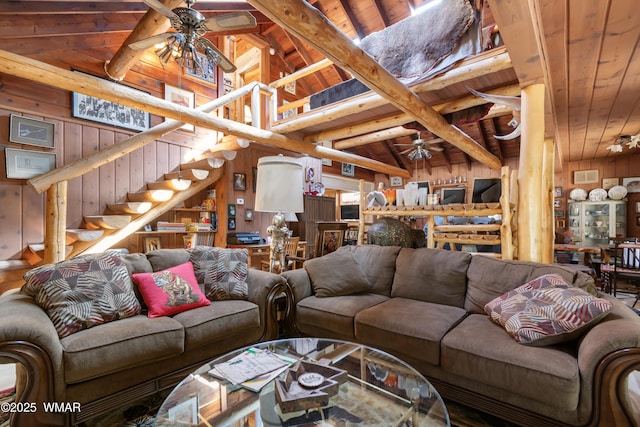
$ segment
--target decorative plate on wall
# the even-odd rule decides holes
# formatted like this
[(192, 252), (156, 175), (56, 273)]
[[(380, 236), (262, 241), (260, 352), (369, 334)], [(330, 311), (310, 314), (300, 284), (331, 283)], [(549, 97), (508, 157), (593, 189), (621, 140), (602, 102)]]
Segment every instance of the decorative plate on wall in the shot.
[(598, 202), (606, 200), (608, 195), (607, 191), (601, 188), (597, 188), (592, 190), (589, 192), (589, 200), (594, 202)]
[(587, 199), (588, 194), (585, 189), (580, 188), (576, 188), (572, 190), (571, 191), (569, 195), (570, 199), (577, 201), (583, 201)]
[(627, 194), (627, 188), (621, 185), (618, 185), (611, 187), (608, 192), (609, 199), (610, 198), (614, 200), (622, 200)]

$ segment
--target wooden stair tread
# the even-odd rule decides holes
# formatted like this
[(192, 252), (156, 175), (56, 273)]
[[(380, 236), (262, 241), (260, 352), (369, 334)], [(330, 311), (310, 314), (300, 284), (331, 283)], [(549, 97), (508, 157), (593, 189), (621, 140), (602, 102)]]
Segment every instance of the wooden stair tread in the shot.
[(151, 190), (166, 190), (181, 191), (185, 190), (190, 187), (192, 181), (185, 179), (172, 179), (161, 181), (148, 183), (147, 188)]
[(203, 180), (207, 178), (209, 174), (209, 170), (199, 169), (187, 169), (165, 174), (164, 177), (165, 180), (179, 179), (179, 178), (188, 180), (193, 181), (199, 181)]
[(72, 241), (80, 241), (87, 242), (94, 241), (102, 237), (104, 233), (104, 229), (66, 229), (67, 240), (72, 239)]
[(85, 216), (84, 219), (87, 224), (87, 229), (118, 229), (123, 228), (130, 223), (131, 219), (131, 215), (99, 215), (95, 216)]
[(220, 168), (224, 163), (224, 159), (216, 158), (204, 158), (199, 160), (182, 164), (180, 166), (180, 170), (195, 169), (201, 169), (208, 170)]
[(152, 206), (152, 202), (126, 202), (122, 203), (107, 204), (107, 206), (110, 211), (116, 214), (141, 214), (147, 212)]
[[(44, 258), (44, 251), (45, 243), (40, 243), (38, 244), (29, 244), (23, 254), (24, 260), (32, 266), (41, 262)], [(65, 257), (69, 255), (72, 251), (74, 247), (67, 245), (65, 247)]]
[(163, 202), (169, 200), (173, 195), (175, 191), (169, 190), (148, 190), (146, 191), (136, 192), (132, 192), (128, 193), (127, 200), (134, 202)]

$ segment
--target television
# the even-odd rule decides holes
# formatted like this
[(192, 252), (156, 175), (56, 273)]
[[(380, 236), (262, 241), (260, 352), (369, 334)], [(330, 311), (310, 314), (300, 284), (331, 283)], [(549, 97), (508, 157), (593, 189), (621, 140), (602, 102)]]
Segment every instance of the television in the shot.
[(492, 203), (500, 201), (501, 193), (501, 178), (474, 178), (472, 190), (472, 203)]
[(340, 214), (341, 220), (358, 220), (359, 218), (359, 205), (341, 205), (340, 208)]
[(466, 188), (443, 188), (441, 191), (440, 205), (445, 205), (457, 203), (465, 203)]

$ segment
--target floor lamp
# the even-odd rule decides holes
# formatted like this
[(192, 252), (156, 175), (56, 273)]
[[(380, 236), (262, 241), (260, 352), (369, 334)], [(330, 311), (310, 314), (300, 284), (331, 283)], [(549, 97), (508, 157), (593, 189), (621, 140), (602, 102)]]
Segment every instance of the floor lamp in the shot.
[(280, 155), (276, 156), (261, 157), (258, 161), (257, 169), (255, 210), (262, 212), (275, 212), (272, 223), (267, 229), (267, 233), (271, 238), (269, 271), (273, 272), (276, 261), (280, 263), (282, 271), (285, 265), (285, 240), (288, 236), (289, 230), (286, 225), (284, 212), (298, 213), (304, 211), (303, 190), (304, 184), (302, 166), (298, 159)]

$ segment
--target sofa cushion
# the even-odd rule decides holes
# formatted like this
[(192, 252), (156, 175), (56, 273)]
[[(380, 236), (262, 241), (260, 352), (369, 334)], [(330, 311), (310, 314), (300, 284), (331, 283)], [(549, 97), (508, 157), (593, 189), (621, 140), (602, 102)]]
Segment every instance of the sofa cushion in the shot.
[(198, 283), (204, 286), (204, 292), (208, 299), (215, 301), (219, 300), (248, 299), (248, 287), (247, 283), (248, 271), (248, 251), (244, 249), (233, 249), (201, 246), (197, 246), (188, 250), (190, 260), (193, 264)]
[(404, 355), (422, 360), (432, 365), (440, 365), (440, 342), (443, 336), (466, 316), (466, 311), (462, 308), (402, 298), (392, 298), (387, 301), (361, 311), (355, 316), (355, 334), (357, 341), (381, 349), (400, 355)]
[(467, 274), (468, 278), (467, 293), (465, 299), (464, 307), (469, 313), (485, 314), (484, 307), (488, 302), (542, 275), (555, 273), (560, 275), (567, 283), (578, 286), (592, 295), (597, 295), (597, 291), (591, 278), (583, 273), (555, 265), (524, 261), (498, 259), (482, 256), (473, 256)]
[(347, 251), (336, 251), (326, 255), (309, 260), (304, 263), (304, 268), (308, 273), (314, 293), (319, 298), (335, 296), (348, 295), (367, 292), (370, 288), (370, 283), (351, 252)]
[(357, 313), (362, 310), (388, 300), (388, 297), (376, 294), (361, 294), (321, 298), (313, 296), (302, 299), (296, 306), (296, 326), (304, 335), (344, 339), (351, 339), (355, 338), (354, 327), (354, 319)]
[(98, 329), (82, 331), (62, 339), (61, 343), (64, 349), (64, 358), (65, 380), (67, 384), (77, 383), (148, 363), (181, 354), (184, 349), (184, 329), (180, 323), (169, 317), (162, 317), (153, 319), (139, 315), (116, 322), (100, 325)]
[(178, 248), (173, 249), (158, 249), (146, 253), (146, 256), (152, 266), (153, 271), (160, 271), (189, 261), (189, 253), (186, 249)]
[(401, 248), (397, 246), (359, 245), (346, 245), (339, 248), (338, 252), (344, 251), (348, 251), (352, 252), (357, 262), (366, 276), (370, 284), (370, 292), (388, 296), (390, 296), (396, 265), (396, 258)]
[(391, 297), (399, 297), (459, 307), (463, 307), (466, 289), (466, 279), (467, 269), (472, 255), (468, 253), (437, 249), (423, 248), (416, 249), (402, 248), (396, 260), (396, 269), (391, 293)]
[(126, 267), (129, 274), (154, 272), (153, 268), (149, 260), (145, 254), (141, 253), (129, 253), (125, 254), (120, 255)]
[(46, 311), (61, 338), (65, 337), (81, 330), (112, 321), (133, 316), (141, 312), (141, 307), (135, 295), (131, 281), (126, 268), (119, 254), (111, 252), (81, 256), (53, 264), (42, 265), (29, 271), (24, 275), (25, 283), (21, 291), (35, 298), (36, 303)]
[(148, 317), (154, 317), (167, 316), (210, 304), (210, 302), (201, 291), (198, 285), (191, 261), (162, 271), (147, 273), (136, 273), (132, 275), (132, 279), (139, 289), (148, 308)]
[(185, 351), (189, 351), (233, 336), (239, 342), (253, 342), (259, 339), (262, 332), (259, 307), (252, 302), (240, 300), (232, 300), (230, 301), (213, 301), (210, 305), (183, 312), (172, 317), (183, 325), (185, 333)]
[(565, 411), (576, 410), (580, 398), (580, 375), (577, 361), (572, 347), (559, 346), (545, 347), (522, 346), (509, 337), (500, 326), (493, 323), (486, 314), (471, 314), (443, 337), (441, 345), (441, 368), (448, 372), (475, 382), (500, 389)]
[(557, 344), (563, 342), (573, 340), (583, 333), (588, 327), (592, 326), (606, 316), (612, 308), (612, 304), (607, 300), (595, 297), (580, 289), (569, 286), (558, 274), (548, 274), (535, 279), (487, 303), (485, 310), (490, 316), (491, 320), (503, 327), (518, 343), (537, 346)]

